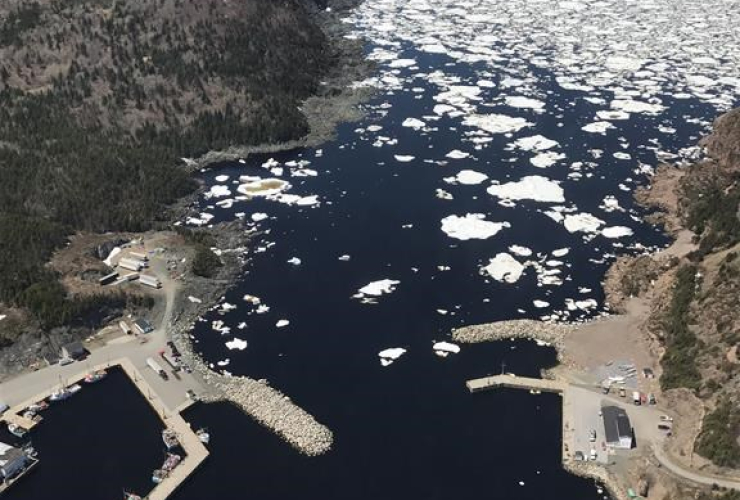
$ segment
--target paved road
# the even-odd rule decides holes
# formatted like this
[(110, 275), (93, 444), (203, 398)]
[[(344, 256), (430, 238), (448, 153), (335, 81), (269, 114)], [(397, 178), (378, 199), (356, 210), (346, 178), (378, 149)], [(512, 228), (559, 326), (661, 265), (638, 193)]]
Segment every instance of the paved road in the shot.
[[(169, 381), (164, 381), (146, 365), (146, 358), (151, 357), (158, 357), (158, 351), (166, 347), (167, 329), (171, 321), (178, 288), (177, 284), (169, 279), (166, 271), (156, 273), (164, 285), (162, 289), (165, 296), (166, 306), (159, 327), (146, 336), (150, 341), (142, 345), (132, 336), (93, 350), (85, 361), (73, 363), (65, 366), (55, 365), (49, 366), (34, 372), (24, 374), (0, 384), (0, 399), (11, 407), (53, 387), (58, 387), (66, 378), (75, 375), (84, 370), (86, 365), (93, 366), (121, 358), (128, 358), (141, 373), (169, 410), (174, 410), (187, 400), (186, 392), (189, 388), (201, 393), (203, 387), (191, 374), (180, 373), (181, 380), (170, 377)], [(154, 257), (152, 267), (158, 271), (163, 267), (159, 257)], [(166, 363), (159, 363), (165, 368)]]
[(689, 470), (674, 462), (662, 448), (657, 445), (653, 445), (652, 450), (655, 457), (662, 466), (673, 474), (681, 478), (698, 484), (710, 486), (715, 484), (721, 487), (736, 490), (740, 490), (740, 478), (736, 479), (730, 478), (722, 478)]

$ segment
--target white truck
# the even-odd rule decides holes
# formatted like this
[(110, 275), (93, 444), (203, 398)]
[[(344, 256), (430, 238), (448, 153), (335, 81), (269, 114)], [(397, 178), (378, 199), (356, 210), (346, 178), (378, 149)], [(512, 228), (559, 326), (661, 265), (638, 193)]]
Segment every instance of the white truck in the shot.
[(151, 357), (146, 360), (147, 365), (161, 377), (165, 380), (169, 378), (165, 370)]
[(639, 391), (634, 391), (632, 394), (633, 403), (637, 406), (641, 405), (641, 395)]

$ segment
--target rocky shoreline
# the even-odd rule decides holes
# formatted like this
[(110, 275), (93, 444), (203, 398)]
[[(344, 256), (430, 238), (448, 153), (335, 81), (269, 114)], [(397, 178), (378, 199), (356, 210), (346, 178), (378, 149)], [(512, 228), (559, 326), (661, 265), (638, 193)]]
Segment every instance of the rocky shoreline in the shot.
[[(208, 402), (227, 401), (235, 405), (262, 425), (274, 432), (304, 455), (313, 456), (324, 454), (330, 450), (333, 442), (333, 434), (328, 428), (278, 390), (273, 388), (264, 380), (255, 380), (248, 377), (223, 375), (211, 370), (193, 349), (191, 333), (194, 322), (220, 300), (223, 295), (241, 276), (246, 262), (239, 251), (247, 246), (248, 241), (232, 242), (244, 234), (245, 229), (239, 225), (228, 224), (220, 227), (221, 241), (227, 241), (228, 250), (220, 246), (224, 266), (216, 280), (193, 280), (189, 287), (202, 301), (197, 305), (181, 300), (188, 295), (187, 288), (180, 292), (179, 309), (170, 327), (171, 338), (204, 385), (203, 400)], [(235, 146), (222, 151), (212, 151), (196, 159), (184, 159), (187, 167), (194, 171), (222, 162), (245, 159), (254, 154), (271, 153), (316, 146), (331, 139), (340, 123), (359, 120), (364, 115), (359, 106), (374, 94), (371, 88), (353, 88), (351, 84), (366, 77), (374, 66), (364, 58), (361, 42), (345, 39), (346, 29), (337, 15), (314, 12), (314, 16), (335, 45), (339, 60), (333, 72), (326, 78), (321, 93), (306, 100), (301, 108), (309, 122), (310, 133), (304, 138), (283, 143), (252, 146)], [(201, 190), (182, 200), (172, 209), (173, 219), (179, 219), (194, 206)], [(345, 9), (354, 5), (350, 2)]]

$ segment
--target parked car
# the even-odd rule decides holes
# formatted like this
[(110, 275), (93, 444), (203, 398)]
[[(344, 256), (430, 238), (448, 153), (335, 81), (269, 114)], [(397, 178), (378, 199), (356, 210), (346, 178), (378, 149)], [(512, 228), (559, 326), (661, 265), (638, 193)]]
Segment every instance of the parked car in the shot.
[(590, 432), (590, 434), (589, 438), (590, 442), (595, 442), (597, 437), (596, 431), (592, 429)]

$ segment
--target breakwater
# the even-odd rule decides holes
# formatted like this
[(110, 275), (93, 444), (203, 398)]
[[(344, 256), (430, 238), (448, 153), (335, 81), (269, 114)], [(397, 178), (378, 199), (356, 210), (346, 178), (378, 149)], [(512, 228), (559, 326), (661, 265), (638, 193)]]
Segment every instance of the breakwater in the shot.
[(559, 360), (562, 361), (563, 343), (566, 336), (580, 327), (580, 325), (574, 324), (545, 322), (536, 320), (522, 319), (520, 320), (507, 320), (467, 326), (453, 330), (452, 334), (453, 340), (462, 343), (478, 343), (517, 338), (534, 340), (551, 345), (556, 349)]
[[(329, 452), (333, 443), (333, 434), (329, 428), (319, 422), (310, 414), (291, 401), (289, 397), (271, 386), (265, 381), (242, 376), (223, 375), (211, 370), (193, 350), (190, 329), (186, 329), (186, 325), (192, 325), (198, 314), (198, 308), (190, 305), (178, 314), (177, 319), (170, 328), (171, 338), (186, 361), (203, 383), (207, 391), (200, 396), (205, 402), (229, 401), (255, 420), (275, 433), (300, 452), (309, 456), (316, 456)], [(209, 298), (201, 303), (201, 309), (216, 301)], [(188, 295), (181, 293), (180, 298)]]

